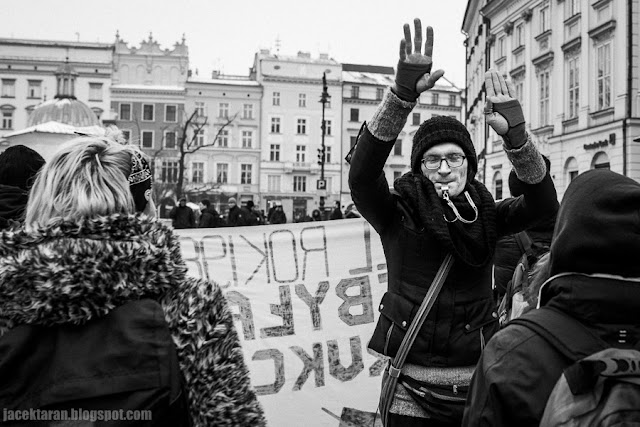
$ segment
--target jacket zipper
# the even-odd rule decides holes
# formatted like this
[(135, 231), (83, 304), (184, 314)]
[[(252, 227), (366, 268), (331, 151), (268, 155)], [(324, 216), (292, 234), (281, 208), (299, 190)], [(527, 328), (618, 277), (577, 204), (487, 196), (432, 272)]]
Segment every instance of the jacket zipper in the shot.
[(390, 327), (387, 332), (386, 337), (385, 345), (383, 351), (385, 355), (388, 355), (388, 348), (390, 340), (391, 335), (395, 324), (392, 322)]

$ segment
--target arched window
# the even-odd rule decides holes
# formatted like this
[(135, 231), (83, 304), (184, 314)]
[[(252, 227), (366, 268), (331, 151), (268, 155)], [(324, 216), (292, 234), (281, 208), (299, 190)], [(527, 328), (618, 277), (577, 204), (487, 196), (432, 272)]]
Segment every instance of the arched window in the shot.
[(591, 166), (592, 169), (610, 169), (610, 163), (607, 154), (604, 152), (599, 152), (594, 155)]
[(567, 159), (565, 164), (564, 173), (566, 185), (568, 186), (571, 181), (579, 174), (578, 163), (574, 156)]
[(503, 197), (503, 181), (501, 173), (499, 171), (494, 174), (493, 181), (494, 194), (495, 200), (501, 200)]

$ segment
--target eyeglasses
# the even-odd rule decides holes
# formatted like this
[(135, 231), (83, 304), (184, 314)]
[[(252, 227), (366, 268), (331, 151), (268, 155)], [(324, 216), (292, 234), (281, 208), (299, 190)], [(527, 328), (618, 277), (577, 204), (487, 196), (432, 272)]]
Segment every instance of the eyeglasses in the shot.
[(450, 168), (457, 168), (463, 165), (466, 156), (458, 153), (452, 153), (445, 156), (428, 155), (422, 159), (422, 163), (424, 164), (427, 169), (434, 170), (439, 169), (443, 160), (445, 160)]

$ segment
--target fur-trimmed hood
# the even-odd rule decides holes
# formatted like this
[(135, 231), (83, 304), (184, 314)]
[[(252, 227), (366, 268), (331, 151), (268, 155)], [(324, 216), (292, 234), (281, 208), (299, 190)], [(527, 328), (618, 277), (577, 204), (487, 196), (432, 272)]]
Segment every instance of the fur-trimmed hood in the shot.
[(113, 215), (88, 219), (77, 222), (61, 221), (33, 230), (4, 231), (0, 237), (0, 336), (15, 325), (31, 324), (48, 326), (67, 323), (81, 324), (95, 317), (102, 316), (129, 300), (144, 298), (160, 299), (164, 294), (184, 281), (187, 270), (183, 262), (177, 238), (169, 228), (154, 219), (132, 215)]

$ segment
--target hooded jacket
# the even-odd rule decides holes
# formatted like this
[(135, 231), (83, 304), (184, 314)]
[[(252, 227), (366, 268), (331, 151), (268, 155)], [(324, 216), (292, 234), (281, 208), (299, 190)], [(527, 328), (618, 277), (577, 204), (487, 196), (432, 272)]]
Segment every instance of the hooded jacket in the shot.
[[(637, 232), (640, 227), (640, 184), (629, 178), (607, 170), (591, 170), (578, 176), (568, 187), (559, 210), (550, 253), (550, 278), (540, 289), (539, 305), (560, 311), (573, 317), (611, 346), (622, 348), (638, 348), (640, 341), (640, 323), (637, 318), (640, 307), (640, 264), (629, 261), (629, 255), (640, 252), (640, 238)], [(463, 426), (538, 426), (548, 398), (563, 371), (571, 363), (540, 336), (526, 327), (515, 324), (509, 324), (489, 341), (477, 366), (467, 401)]]
[[(177, 351), (179, 366), (185, 380), (190, 414), (195, 426), (265, 425), (263, 413), (249, 382), (249, 376), (231, 314), (221, 290), (217, 284), (185, 276), (187, 269), (182, 259), (178, 239), (169, 228), (153, 219), (130, 215), (114, 215), (73, 222), (59, 222), (30, 231), (22, 229), (0, 234), (0, 351), (8, 351), (1, 338), (21, 325), (61, 328), (73, 325), (81, 325), (108, 315), (131, 301), (150, 299), (160, 303)], [(12, 373), (11, 366), (3, 366), (4, 357), (0, 353), (0, 370), (5, 376)], [(56, 350), (44, 345), (30, 350), (47, 354)]]
[(25, 207), (28, 201), (28, 192), (18, 187), (5, 185), (0, 185), (0, 230), (8, 228), (14, 223), (21, 223)]

